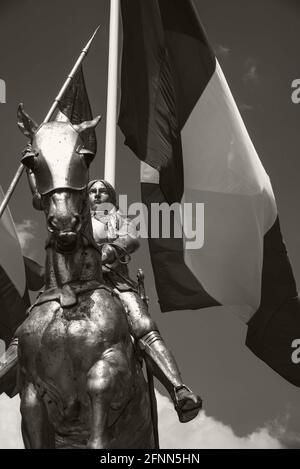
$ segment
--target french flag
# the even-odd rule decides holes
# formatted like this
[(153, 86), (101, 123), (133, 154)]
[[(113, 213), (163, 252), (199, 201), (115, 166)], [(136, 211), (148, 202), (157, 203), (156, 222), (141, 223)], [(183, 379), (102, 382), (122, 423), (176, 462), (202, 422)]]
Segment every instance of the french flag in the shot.
[(300, 306), (295, 281), (281, 233), (276, 204), (270, 180), (258, 156), (216, 57), (208, 41), (192, 0), (121, 0), (123, 25), (123, 50), (119, 125), (125, 136), (125, 142), (141, 161), (142, 199), (150, 211), (153, 203), (184, 204), (204, 204), (204, 242), (202, 247), (193, 249), (182, 231), (182, 237), (149, 237), (149, 246), (159, 302), (162, 311), (197, 309), (213, 306), (231, 306), (248, 325), (247, 346), (259, 357), (293, 384), (300, 386), (300, 365), (292, 360), (293, 346), (300, 337)]
[[(30, 304), (29, 290), (36, 291), (42, 288), (44, 281), (44, 275), (43, 268), (30, 258), (23, 256), (18, 236), (12, 216), (8, 207), (7, 207), (0, 220), (0, 339), (4, 342), (6, 347), (8, 347), (17, 329), (25, 319), (27, 314), (26, 312)], [(0, 395), (4, 392), (12, 398), (17, 392), (17, 346), (12, 347), (0, 357)], [(0, 205), (4, 197), (3, 191), (0, 185)]]

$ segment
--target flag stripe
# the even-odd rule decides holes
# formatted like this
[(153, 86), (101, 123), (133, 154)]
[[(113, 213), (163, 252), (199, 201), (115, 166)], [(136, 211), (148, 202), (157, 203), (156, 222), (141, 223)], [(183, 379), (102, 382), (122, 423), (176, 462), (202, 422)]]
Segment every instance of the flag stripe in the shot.
[(199, 250), (185, 250), (185, 261), (187, 265), (209, 293), (221, 304), (246, 306), (239, 311), (243, 319), (249, 320), (259, 307), (261, 296), (261, 282), (263, 259), (263, 236), (273, 225), (277, 217), (277, 209), (270, 181), (260, 161), (237, 108), (218, 62), (216, 70), (181, 132), (184, 158), (184, 202), (205, 203), (205, 240), (203, 248)]
[(26, 319), (26, 310), (30, 305), (30, 301), (27, 289), (26, 289), (24, 294), (21, 296), (3, 268), (0, 265), (0, 337), (6, 344), (8, 346), (17, 328)]
[[(190, 0), (159, 0), (159, 7), (164, 33), (165, 47), (167, 52), (170, 56), (170, 61), (173, 73), (172, 74), (176, 95), (176, 104), (179, 130), (181, 130), (195, 105), (205, 89), (215, 71), (216, 65), (215, 56), (209, 44), (204, 30), (199, 20), (195, 15), (195, 10), (193, 4)], [(168, 121), (168, 115), (164, 116)]]
[[(20, 296), (24, 296), (26, 282), (24, 265), (19, 240), (13, 220), (8, 207), (7, 207), (0, 221), (0, 240), (1, 244), (0, 253), (0, 264), (3, 268), (15, 286)], [(3, 201), (4, 194), (0, 185), (0, 203)]]
[[(171, 236), (167, 238), (161, 237), (149, 237), (149, 242), (150, 254), (153, 267), (155, 282), (159, 300), (160, 307), (162, 312), (172, 311), (178, 309), (198, 309), (203, 307), (216, 306), (220, 304), (207, 293), (197, 278), (187, 266), (184, 257), (184, 242), (183, 238), (176, 238)], [(167, 202), (160, 188), (159, 184), (150, 183), (148, 178), (148, 183), (142, 183), (141, 187), (142, 193), (142, 199), (147, 208), (149, 217), (148, 224), (151, 231), (151, 212), (152, 204), (161, 204)], [(143, 164), (144, 170), (146, 170), (145, 162)], [(149, 173), (151, 171), (149, 166)]]
[[(123, 51), (122, 64), (127, 70), (127, 74), (122, 74), (121, 85), (123, 91), (120, 109), (119, 124), (126, 137), (125, 143), (145, 162), (156, 169), (160, 170), (160, 185), (167, 201), (171, 203), (175, 201), (180, 202), (183, 194), (183, 169), (180, 131), (192, 109), (197, 102), (215, 70), (215, 58), (207, 42), (205, 34), (197, 21), (190, 21), (193, 14), (191, 1), (169, 0), (145, 2), (141, 4), (140, 0), (121, 0), (123, 23)], [(135, 94), (130, 93), (133, 86), (140, 99), (135, 100)], [(191, 71), (191, 59), (192, 57), (194, 66)], [(196, 64), (201, 61), (201, 68)]]
[[(0, 221), (0, 338), (8, 345), (15, 331), (25, 318), (27, 307), (29, 307), (29, 298), (26, 283), (25, 269), (20, 245), (15, 226), (8, 207), (7, 207)], [(4, 195), (0, 185), (0, 201), (3, 201)]]

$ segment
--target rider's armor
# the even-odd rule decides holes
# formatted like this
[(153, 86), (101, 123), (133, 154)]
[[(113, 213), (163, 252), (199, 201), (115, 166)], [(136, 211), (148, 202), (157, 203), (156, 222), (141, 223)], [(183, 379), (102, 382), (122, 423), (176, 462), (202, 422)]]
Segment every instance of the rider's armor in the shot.
[[(139, 347), (150, 359), (153, 372), (169, 391), (179, 416), (180, 421), (185, 422), (195, 417), (201, 407), (201, 399), (193, 393), (183, 382), (176, 362), (171, 352), (165, 344), (155, 323), (149, 313), (145, 296), (141, 298), (138, 284), (132, 281), (129, 276), (128, 267), (130, 256), (139, 246), (134, 223), (129, 219), (123, 216), (114, 206), (110, 211), (103, 212), (91, 211), (94, 238), (99, 247), (110, 245), (115, 251), (115, 259), (112, 264), (102, 266), (105, 281), (113, 288), (118, 295), (125, 309), (131, 333)], [(101, 181), (106, 187), (108, 186), (107, 182)], [(93, 180), (88, 188), (92, 187)], [(114, 190), (109, 186), (109, 191)]]

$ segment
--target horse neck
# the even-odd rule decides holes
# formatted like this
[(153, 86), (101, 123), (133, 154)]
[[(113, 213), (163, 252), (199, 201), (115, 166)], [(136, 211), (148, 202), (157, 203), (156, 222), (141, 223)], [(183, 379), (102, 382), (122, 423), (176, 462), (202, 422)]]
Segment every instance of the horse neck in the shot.
[(46, 252), (45, 285), (46, 289), (58, 287), (71, 283), (84, 282), (95, 280), (102, 282), (101, 256), (99, 252), (96, 248), (93, 240), (93, 236), (91, 218), (89, 208), (87, 208), (88, 213), (86, 213), (84, 227), (79, 237), (77, 248), (74, 252), (66, 254), (55, 251), (51, 237), (50, 238)]

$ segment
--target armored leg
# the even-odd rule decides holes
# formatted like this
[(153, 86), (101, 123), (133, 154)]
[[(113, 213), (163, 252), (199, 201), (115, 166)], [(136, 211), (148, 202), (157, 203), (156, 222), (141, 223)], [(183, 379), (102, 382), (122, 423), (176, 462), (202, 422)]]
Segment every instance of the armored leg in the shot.
[(174, 403), (175, 408), (181, 422), (186, 422), (194, 418), (198, 413), (202, 406), (202, 402), (199, 396), (196, 395), (183, 383), (178, 366), (172, 353), (168, 348), (160, 335), (157, 326), (150, 316), (145, 303), (136, 293), (130, 291), (118, 293), (128, 315), (128, 320), (132, 334), (150, 361), (151, 368), (153, 373), (167, 389)]

